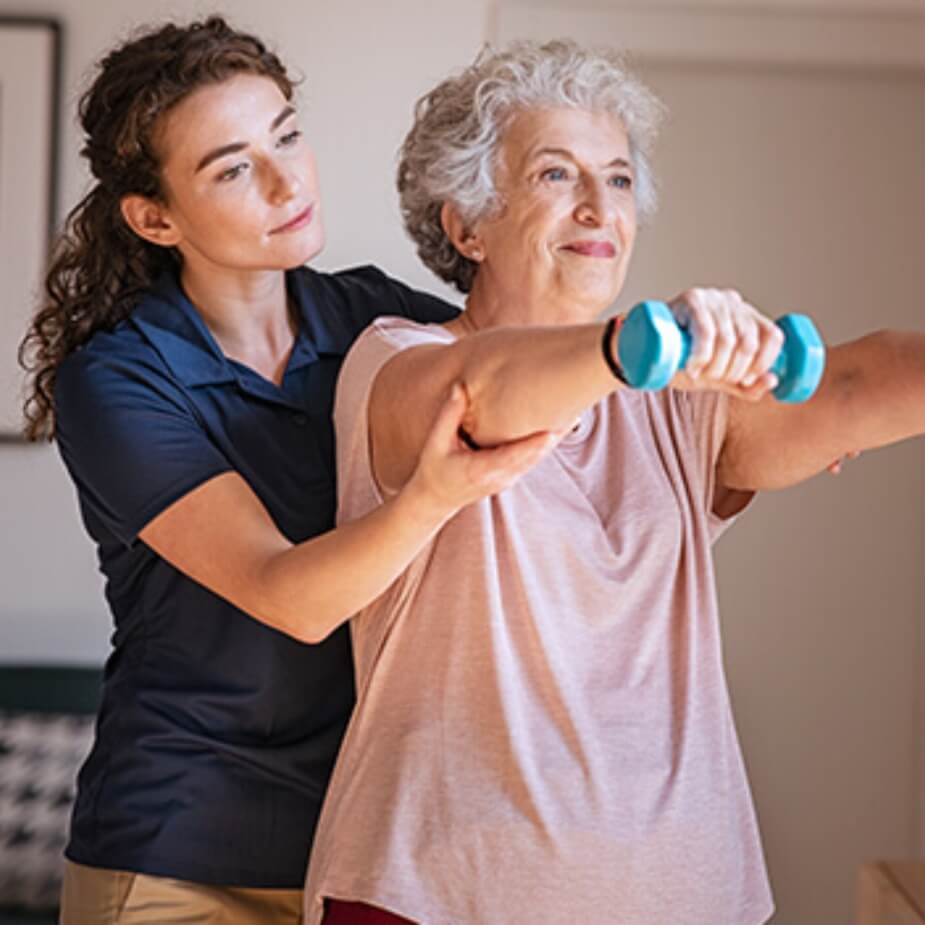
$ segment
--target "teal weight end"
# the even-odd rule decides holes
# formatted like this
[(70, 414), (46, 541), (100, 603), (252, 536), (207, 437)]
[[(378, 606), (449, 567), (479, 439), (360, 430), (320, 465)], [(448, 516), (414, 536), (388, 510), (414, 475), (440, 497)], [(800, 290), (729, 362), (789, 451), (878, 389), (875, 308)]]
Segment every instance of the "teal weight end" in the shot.
[(638, 304), (629, 313), (621, 326), (618, 342), (618, 358), (626, 379), (633, 388), (648, 390), (658, 390), (667, 386), (686, 358), (682, 333), (667, 305), (660, 301), (650, 300)]
[(771, 370), (779, 377), (779, 383), (772, 393), (780, 402), (797, 403), (808, 400), (815, 392), (821, 380), (825, 366), (825, 346), (819, 333), (811, 319), (805, 315), (791, 314), (782, 317), (776, 322), (784, 334), (784, 346)]

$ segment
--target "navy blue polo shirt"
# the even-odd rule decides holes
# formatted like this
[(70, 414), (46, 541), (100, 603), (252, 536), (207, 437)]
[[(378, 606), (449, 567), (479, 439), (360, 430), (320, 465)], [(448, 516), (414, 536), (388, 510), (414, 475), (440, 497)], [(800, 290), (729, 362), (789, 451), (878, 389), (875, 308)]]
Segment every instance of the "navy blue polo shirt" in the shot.
[(173, 568), (136, 537), (146, 524), (173, 502), (216, 475), (233, 469), (244, 477), (289, 541), (299, 542), (333, 528), (336, 502), (332, 410), (336, 376), (349, 345), (375, 316), (393, 313), (424, 321), (447, 321), (457, 310), (431, 296), (411, 290), (371, 267), (329, 275), (303, 268), (287, 274), (287, 286), (300, 311), (298, 335), (280, 387), (225, 356), (171, 274), (160, 279), (127, 320), (110, 332), (99, 331), (59, 367), (55, 392), (58, 448), (75, 483), (84, 525), (96, 544), (115, 626), (95, 744), (80, 774), (67, 857), (82, 864), (241, 887), (300, 888), (322, 799), (354, 697), (348, 630), (344, 626), (319, 645), (303, 644), (257, 621)]

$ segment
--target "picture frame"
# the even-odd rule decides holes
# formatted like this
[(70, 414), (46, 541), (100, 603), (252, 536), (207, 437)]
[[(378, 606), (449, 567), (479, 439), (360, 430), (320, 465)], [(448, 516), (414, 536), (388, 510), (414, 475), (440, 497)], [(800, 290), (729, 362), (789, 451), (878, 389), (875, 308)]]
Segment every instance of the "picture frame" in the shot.
[(22, 441), (22, 409), (24, 374), (18, 363), (18, 348), (39, 299), (56, 220), (61, 69), (61, 24), (52, 18), (0, 16), (0, 443)]

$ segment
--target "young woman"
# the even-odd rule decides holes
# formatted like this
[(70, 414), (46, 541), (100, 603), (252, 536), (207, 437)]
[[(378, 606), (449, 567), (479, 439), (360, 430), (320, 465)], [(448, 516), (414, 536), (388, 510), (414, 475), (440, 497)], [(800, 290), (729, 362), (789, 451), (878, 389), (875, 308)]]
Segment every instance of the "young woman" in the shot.
[(47, 278), (47, 297), (22, 346), (33, 379), (26, 411), (30, 437), (54, 437), (75, 484), (86, 529), (96, 544), (115, 626), (94, 747), (81, 772), (67, 855), (63, 923), (292, 922), (300, 920), (300, 889), (320, 804), (353, 700), (351, 659), (344, 621), (384, 590), (449, 517), (468, 502), (500, 489), (538, 458), (550, 441), (542, 433), (488, 452), (472, 453), (456, 435), (467, 402), (454, 388), (433, 421), (422, 459), (405, 489), (370, 515), (334, 531), (333, 389), (341, 361), (352, 340), (376, 314), (398, 314), (420, 321), (446, 321), (456, 313), (440, 301), (408, 289), (370, 267), (327, 276), (302, 266), (322, 250), (324, 234), (313, 156), (300, 128), (284, 65), (257, 39), (212, 18), (185, 26), (168, 25), (142, 34), (108, 54), (79, 108), (94, 186), (71, 214)]

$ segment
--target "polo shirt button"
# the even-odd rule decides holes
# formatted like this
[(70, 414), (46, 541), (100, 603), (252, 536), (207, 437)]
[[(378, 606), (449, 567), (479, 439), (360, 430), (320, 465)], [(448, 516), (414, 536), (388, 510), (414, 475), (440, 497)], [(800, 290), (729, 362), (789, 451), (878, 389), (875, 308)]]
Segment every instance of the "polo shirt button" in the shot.
[(304, 426), (309, 422), (305, 414), (299, 413), (295, 413), (292, 419), (295, 424), (300, 427)]

